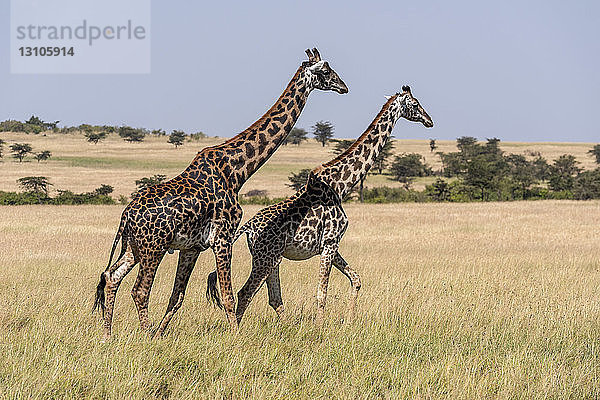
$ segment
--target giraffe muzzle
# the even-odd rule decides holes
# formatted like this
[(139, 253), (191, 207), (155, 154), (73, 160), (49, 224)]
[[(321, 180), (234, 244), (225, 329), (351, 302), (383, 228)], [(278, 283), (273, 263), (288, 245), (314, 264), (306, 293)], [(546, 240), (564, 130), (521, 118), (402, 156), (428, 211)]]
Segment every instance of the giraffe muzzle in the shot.
[(340, 94), (345, 94), (349, 92), (348, 88), (345, 83), (342, 82), (339, 84), (333, 89)]

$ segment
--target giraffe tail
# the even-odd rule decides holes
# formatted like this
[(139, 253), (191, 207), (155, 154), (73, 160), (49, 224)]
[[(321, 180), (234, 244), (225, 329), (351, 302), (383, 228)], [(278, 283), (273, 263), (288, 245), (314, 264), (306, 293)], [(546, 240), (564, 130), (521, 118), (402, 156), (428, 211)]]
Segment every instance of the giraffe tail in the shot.
[(122, 239), (122, 247), (118, 259), (122, 257), (126, 250), (126, 243), (125, 220), (126, 220), (123, 216), (121, 219), (120, 225), (113, 243), (107, 267), (101, 275), (100, 280), (96, 288), (96, 293), (93, 307), (92, 311), (97, 311), (95, 310), (100, 309), (103, 315), (105, 310), (105, 296), (104, 289), (106, 285), (106, 271), (110, 268), (115, 251), (118, 244)]
[(219, 292), (217, 286), (217, 272), (216, 270), (208, 274), (207, 283), (206, 297), (208, 302), (212, 302), (214, 306), (219, 307), (217, 308), (223, 309), (222, 303), (220, 299)]
[(243, 234), (247, 232), (247, 229), (249, 224), (248, 222), (245, 224), (237, 230), (232, 241), (232, 243), (235, 243)]

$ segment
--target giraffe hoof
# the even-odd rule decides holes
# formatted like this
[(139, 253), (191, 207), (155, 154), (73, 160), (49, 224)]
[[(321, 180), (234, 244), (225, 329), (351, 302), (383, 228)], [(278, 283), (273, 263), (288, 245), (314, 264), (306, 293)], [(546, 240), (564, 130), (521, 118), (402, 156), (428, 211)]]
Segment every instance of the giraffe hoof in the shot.
[(111, 340), (111, 336), (103, 336), (99, 341), (99, 343), (103, 344), (109, 342)]
[(276, 308), (278, 309), (275, 310), (279, 318), (281, 318), (284, 312), (284, 306), (282, 305)]

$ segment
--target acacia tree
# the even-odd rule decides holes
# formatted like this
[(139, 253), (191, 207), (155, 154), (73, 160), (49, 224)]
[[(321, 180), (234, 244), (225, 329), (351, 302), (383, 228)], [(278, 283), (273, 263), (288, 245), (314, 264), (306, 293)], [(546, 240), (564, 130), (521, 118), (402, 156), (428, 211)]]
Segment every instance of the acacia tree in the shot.
[(550, 166), (549, 177), (549, 185), (551, 189), (556, 191), (573, 190), (575, 182), (575, 176), (580, 172), (580, 168), (577, 165), (578, 163), (573, 155), (564, 154), (554, 161), (553, 165)]
[(31, 127), (36, 127), (40, 128), (38, 129), (33, 130), (34, 133), (38, 133), (44, 130), (51, 130), (55, 129), (60, 121), (48, 122), (43, 121), (39, 117), (32, 115), (29, 120), (28, 120), (24, 123), (28, 125)]
[(321, 143), (323, 148), (329, 140), (333, 137), (334, 129), (333, 125), (328, 121), (318, 121), (312, 128), (313, 135), (314, 135), (317, 141)]
[(405, 153), (396, 157), (390, 168), (394, 179), (403, 183), (407, 186), (409, 186), (413, 177), (421, 177), (431, 175), (432, 172), (430, 167), (423, 162), (423, 156), (417, 153), (411, 153), (407, 154)]
[(199, 132), (189, 134), (189, 138), (188, 141), (198, 141), (207, 138), (207, 136), (204, 132), (200, 131), (197, 131)]
[(32, 152), (32, 148), (30, 144), (24, 143), (16, 143), (12, 145), (11, 144), (10, 148), (13, 154), (13, 158), (14, 158), (18, 159), (20, 163), (26, 156), (28, 154)]
[(432, 152), (436, 149), (437, 149), (436, 139), (431, 138), (429, 141), (430, 151), (431, 152)]
[(173, 130), (171, 134), (169, 136), (168, 143), (172, 144), (177, 148), (182, 145), (183, 145), (186, 137), (186, 133), (180, 130)]
[(97, 144), (102, 140), (103, 140), (107, 137), (108, 133), (104, 130), (95, 132), (92, 130), (85, 131), (84, 135), (87, 139), (88, 142), (92, 143)]
[(600, 164), (600, 144), (596, 144), (592, 149), (587, 152), (595, 157), (597, 165), (598, 164)]
[(31, 176), (18, 179), (17, 182), (21, 188), (27, 192), (31, 192), (39, 194), (43, 194), (47, 196), (50, 186), (52, 186), (47, 177), (41, 176)]
[(534, 173), (537, 180), (545, 181), (549, 178), (550, 170), (550, 166), (545, 158), (539, 155), (532, 162), (534, 169)]
[(125, 141), (132, 142), (141, 142), (144, 140), (146, 132), (140, 128), (133, 128), (129, 126), (122, 126), (118, 128), (118, 133)]
[[(516, 154), (509, 154), (506, 158), (510, 173), (511, 178), (516, 186), (521, 190), (522, 198), (524, 200), (526, 199), (529, 187), (537, 182), (536, 175), (536, 166), (531, 162), (526, 159), (524, 155)], [(514, 192), (513, 197), (514, 199)]]
[(289, 143), (297, 145), (300, 145), (302, 142), (307, 140), (307, 137), (308, 133), (305, 129), (301, 128), (293, 128), (290, 132), (288, 136), (286, 138), (283, 143), (283, 145), (287, 145)]
[(43, 151), (39, 153), (36, 153), (34, 157), (38, 162), (39, 163), (40, 161), (44, 161), (50, 158), (52, 154), (50, 151), (46, 150)]
[(392, 155), (393, 143), (390, 137), (375, 160), (374, 161), (373, 168), (378, 171), (378, 174), (381, 175), (383, 171), (388, 165), (388, 160)]
[(333, 142), (335, 143), (334, 148), (330, 151), (333, 153), (337, 155), (341, 154), (345, 151), (351, 146), (354, 141), (353, 140), (345, 139), (334, 139)]
[(451, 193), (450, 187), (447, 181), (438, 177), (433, 184), (426, 187), (426, 192), (427, 196), (428, 196), (436, 201), (446, 201), (450, 199)]

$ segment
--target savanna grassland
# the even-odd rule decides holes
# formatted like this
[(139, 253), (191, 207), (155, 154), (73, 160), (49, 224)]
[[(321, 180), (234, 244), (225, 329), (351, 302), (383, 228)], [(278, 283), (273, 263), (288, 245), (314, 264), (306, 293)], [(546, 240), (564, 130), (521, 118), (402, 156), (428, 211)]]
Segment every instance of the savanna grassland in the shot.
[[(192, 276), (185, 303), (164, 337), (152, 342), (139, 332), (136, 311), (129, 295), (136, 271), (124, 280), (117, 301), (114, 339), (102, 344), (100, 317), (91, 313), (94, 288), (105, 265), (121, 206), (25, 206), (0, 208), (0, 326), (2, 333), (0, 360), (0, 394), (5, 398), (95, 397), (100, 398), (490, 398), (598, 398), (600, 394), (600, 266), (599, 249), (600, 202), (541, 201), (537, 202), (446, 204), (347, 205), (351, 225), (340, 247), (344, 257), (361, 272), (363, 282), (356, 320), (342, 323), (349, 284), (338, 272), (332, 273), (325, 324), (321, 331), (314, 324), (318, 260), (282, 263), (281, 276), (286, 314), (280, 322), (268, 305), (264, 287), (253, 302), (237, 336), (229, 333), (222, 311), (211, 308), (204, 299), (205, 276), (214, 267), (211, 253), (203, 252)], [(150, 315), (155, 322), (163, 316), (174, 276), (176, 255), (168, 255), (159, 269), (150, 302)], [(233, 265), (234, 287), (239, 288), (249, 273), (249, 257), (243, 238), (235, 245)], [(247, 206), (246, 219), (259, 209)]]
[[(127, 143), (114, 133), (105, 140), (96, 145), (87, 142), (83, 134), (55, 134), (39, 135), (1, 132), (0, 138), (7, 142), (4, 148), (4, 161), (0, 161), (0, 191), (19, 191), (16, 180), (25, 176), (47, 176), (56, 189), (84, 192), (93, 190), (102, 184), (108, 184), (114, 187), (113, 198), (122, 195), (129, 196), (135, 189), (135, 180), (156, 174), (164, 174), (169, 178), (176, 175), (186, 167), (198, 151), (207, 146), (223, 142), (223, 138), (209, 138), (195, 142), (189, 142), (177, 149), (167, 143), (167, 137), (147, 136), (143, 143)], [(304, 168), (313, 168), (333, 158), (332, 146), (323, 147), (311, 138), (299, 146), (291, 145), (281, 147), (269, 160), (243, 187), (242, 193), (255, 189), (266, 190), (269, 197), (282, 197), (292, 194), (293, 190), (286, 185), (291, 172), (297, 172)], [(593, 156), (587, 153), (594, 145), (589, 143), (531, 143), (501, 142), (500, 148), (509, 153), (540, 152), (549, 162), (564, 154), (573, 154), (583, 169), (592, 169), (596, 167)], [(394, 140), (394, 154), (409, 153), (420, 153), (434, 170), (439, 170), (441, 166), (440, 157), (430, 150), (427, 140), (404, 140)], [(53, 156), (47, 161), (37, 162), (30, 156), (22, 163), (15, 162), (10, 156), (9, 145), (14, 143), (30, 143), (36, 152), (50, 150)], [(387, 175), (369, 175), (365, 183), (365, 187), (385, 186), (400, 187), (401, 183), (389, 179)], [(436, 151), (449, 152), (456, 151), (456, 141), (439, 141)], [(422, 190), (425, 185), (435, 181), (435, 177), (417, 178), (413, 185), (415, 189)]]
[[(137, 268), (124, 280), (117, 298), (113, 340), (101, 344), (101, 317), (90, 312), (100, 272), (104, 269), (123, 206), (0, 206), (0, 398), (453, 398), (591, 398), (600, 398), (600, 201), (533, 201), (495, 203), (411, 203), (380, 205), (346, 204), (350, 225), (339, 250), (360, 273), (363, 281), (355, 320), (344, 320), (349, 283), (338, 271), (332, 272), (324, 328), (315, 326), (318, 258), (303, 262), (283, 261), (281, 271), (282, 291), (286, 312), (280, 321), (269, 307), (264, 287), (253, 301), (237, 334), (229, 333), (223, 312), (208, 305), (204, 296), (206, 276), (215, 266), (210, 250), (201, 254), (187, 290), (185, 302), (164, 337), (151, 341), (138, 330), (137, 314), (129, 293)], [(3, 140), (31, 143), (35, 150), (51, 150), (55, 156), (45, 163), (0, 161), (0, 190), (17, 190), (15, 179), (30, 175), (45, 175), (59, 188), (86, 192), (104, 183), (114, 185), (116, 194), (131, 194), (135, 179), (159, 173), (172, 176), (185, 167), (199, 148), (218, 141), (212, 138), (175, 150), (162, 138), (151, 138), (143, 144), (128, 144), (115, 137), (97, 145), (87, 144), (81, 136), (60, 137), (2, 134)], [(315, 166), (332, 155), (315, 143), (283, 147), (242, 190), (267, 189), (270, 196), (289, 194), (285, 184), (290, 171)], [(176, 255), (167, 255), (159, 269), (150, 300), (150, 317), (156, 323), (166, 308), (175, 273)], [(574, 154), (584, 166), (593, 161), (586, 153), (590, 144), (502, 144), (508, 152), (540, 151), (549, 161), (564, 153)], [(233, 264), (234, 289), (239, 289), (250, 272), (250, 258), (243, 238), (235, 244)], [(430, 155), (427, 141), (397, 141), (396, 152), (421, 152), (434, 167), (436, 155)], [(244, 206), (245, 221), (261, 209), (257, 206)], [(438, 142), (441, 151), (454, 151), (454, 142)]]

